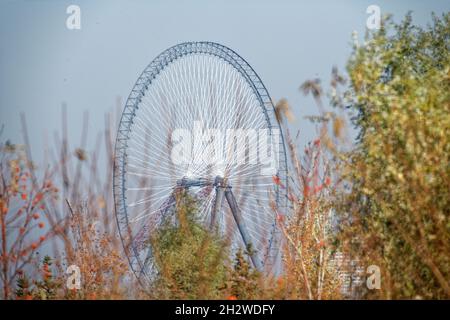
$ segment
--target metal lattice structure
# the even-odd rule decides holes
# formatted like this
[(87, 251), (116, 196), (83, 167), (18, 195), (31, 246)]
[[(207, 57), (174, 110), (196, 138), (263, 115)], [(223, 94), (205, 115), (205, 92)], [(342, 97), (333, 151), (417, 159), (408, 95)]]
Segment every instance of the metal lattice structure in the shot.
[[(152, 280), (157, 271), (152, 258), (152, 251), (147, 239), (173, 211), (175, 203), (175, 191), (183, 188), (193, 194), (200, 204), (198, 208), (201, 222), (211, 228), (215, 227), (231, 244), (231, 250), (251, 244), (255, 252), (251, 257), (254, 266), (264, 272), (277, 273), (282, 269), (280, 232), (277, 227), (277, 213), (285, 214), (287, 205), (287, 160), (283, 135), (276, 118), (273, 103), (260, 78), (246, 61), (231, 49), (216, 43), (208, 42), (187, 42), (167, 49), (148, 65), (137, 80), (126, 103), (119, 126), (115, 147), (114, 194), (117, 221), (121, 238), (132, 269), (142, 283)], [(179, 165), (173, 163), (174, 142), (173, 135), (176, 130), (194, 130), (199, 123), (205, 128), (213, 128), (224, 131), (236, 128), (250, 132), (244, 141), (233, 140), (233, 144), (225, 144), (224, 154), (241, 153), (247, 161), (243, 163), (230, 161), (219, 165), (206, 161), (217, 154), (204, 145), (192, 151), (187, 162)], [(260, 137), (254, 138), (253, 131), (266, 132), (272, 158), (276, 159), (276, 170), (271, 174), (262, 174), (267, 164), (252, 160), (252, 146), (265, 140)], [(257, 161), (265, 154), (258, 148)]]

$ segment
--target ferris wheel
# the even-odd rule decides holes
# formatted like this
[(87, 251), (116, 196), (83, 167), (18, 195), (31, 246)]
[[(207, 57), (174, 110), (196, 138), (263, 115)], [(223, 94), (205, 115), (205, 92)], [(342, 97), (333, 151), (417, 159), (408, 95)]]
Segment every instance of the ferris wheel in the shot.
[(197, 200), (199, 221), (206, 227), (218, 232), (230, 245), (232, 252), (250, 245), (253, 249), (250, 259), (254, 267), (262, 272), (278, 273), (282, 267), (280, 234), (277, 224), (277, 215), (286, 213), (287, 199), (287, 164), (285, 144), (270, 96), (259, 77), (245, 60), (232, 50), (220, 44), (209, 42), (189, 42), (174, 46), (164, 51), (151, 62), (138, 78), (127, 100), (120, 122), (115, 146), (114, 195), (117, 221), (121, 238), (132, 269), (142, 284), (152, 280), (157, 272), (148, 238), (172, 215), (177, 190), (185, 190)]

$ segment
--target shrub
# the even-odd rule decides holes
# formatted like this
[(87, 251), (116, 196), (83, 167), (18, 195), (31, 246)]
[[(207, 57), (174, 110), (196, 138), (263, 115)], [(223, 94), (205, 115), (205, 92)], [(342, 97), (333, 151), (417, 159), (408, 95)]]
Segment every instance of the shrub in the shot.
[(171, 299), (216, 299), (224, 296), (223, 291), (226, 287), (226, 260), (228, 253), (226, 244), (219, 236), (207, 229), (198, 221), (196, 200), (184, 189), (177, 194), (175, 214), (177, 223), (173, 224), (168, 219), (162, 227), (158, 230), (156, 235), (151, 236), (151, 243), (156, 264), (159, 275), (150, 291), (156, 298)]

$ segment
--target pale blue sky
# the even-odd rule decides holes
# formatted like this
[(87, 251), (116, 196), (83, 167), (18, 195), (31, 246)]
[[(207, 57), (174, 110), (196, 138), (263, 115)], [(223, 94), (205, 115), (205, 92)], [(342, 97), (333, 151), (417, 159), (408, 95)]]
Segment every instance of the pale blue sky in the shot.
[[(328, 1), (324, 0), (306, 1), (219, 0), (177, 1), (75, 1), (38, 0), (18, 1), (0, 0), (0, 123), (6, 126), (1, 139), (10, 139), (14, 142), (21, 142), (19, 113), (24, 111), (27, 115), (34, 153), (39, 157), (45, 131), (51, 137), (55, 130), (60, 130), (61, 103), (66, 101), (68, 108), (70, 136), (75, 143), (80, 137), (83, 110), (89, 110), (91, 134), (101, 129), (104, 122), (104, 113), (113, 109), (117, 95), (124, 101), (138, 76), (148, 63), (165, 49), (180, 42), (206, 40), (221, 43), (235, 50), (251, 64), (264, 82), (274, 100), (286, 97), (294, 107), (298, 119), (293, 127), (301, 129), (304, 142), (313, 137), (313, 126), (303, 119), (304, 115), (315, 113), (314, 103), (301, 95), (297, 88), (306, 79), (320, 77), (328, 82), (331, 66), (336, 65), (342, 70), (350, 52), (351, 33), (355, 29), (362, 38), (365, 30), (366, 8), (373, 3), (380, 6), (382, 13), (392, 13), (397, 21), (412, 9), (414, 22), (422, 25), (430, 21), (431, 12), (441, 13), (450, 10), (450, 1), (401, 1), (397, 0), (381, 1), (376, 0)], [(66, 30), (66, 7), (74, 3), (81, 7), (81, 30)]]

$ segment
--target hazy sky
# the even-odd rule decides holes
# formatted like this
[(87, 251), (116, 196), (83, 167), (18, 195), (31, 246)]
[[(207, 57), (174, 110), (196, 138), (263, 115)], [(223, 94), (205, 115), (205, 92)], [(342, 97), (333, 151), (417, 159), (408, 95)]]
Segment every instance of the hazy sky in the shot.
[[(441, 13), (450, 10), (450, 1), (378, 1), (374, 0), (332, 1), (264, 1), (260, 0), (182, 1), (60, 1), (40, 0), (16, 1), (0, 0), (0, 124), (6, 125), (1, 140), (10, 139), (14, 142), (21, 142), (19, 113), (26, 112), (34, 152), (39, 156), (45, 131), (50, 137), (55, 130), (61, 130), (61, 104), (66, 101), (68, 108), (70, 138), (79, 141), (83, 110), (89, 110), (91, 134), (102, 128), (104, 121), (104, 113), (112, 109), (118, 96), (122, 97), (124, 102), (141, 71), (163, 50), (180, 42), (206, 40), (221, 43), (233, 49), (250, 63), (263, 80), (274, 101), (286, 96), (294, 108), (298, 118), (294, 126), (301, 130), (305, 142), (313, 137), (313, 128), (302, 116), (315, 113), (314, 103), (301, 95), (297, 88), (306, 79), (320, 77), (328, 81), (331, 68), (335, 64), (342, 70), (350, 52), (351, 33), (355, 29), (362, 39), (367, 17), (366, 8), (372, 4), (378, 5), (383, 13), (393, 13), (397, 22), (411, 9), (415, 23), (424, 24), (430, 21), (431, 12)], [(81, 7), (81, 30), (67, 30), (66, 25), (66, 9), (71, 3)]]

